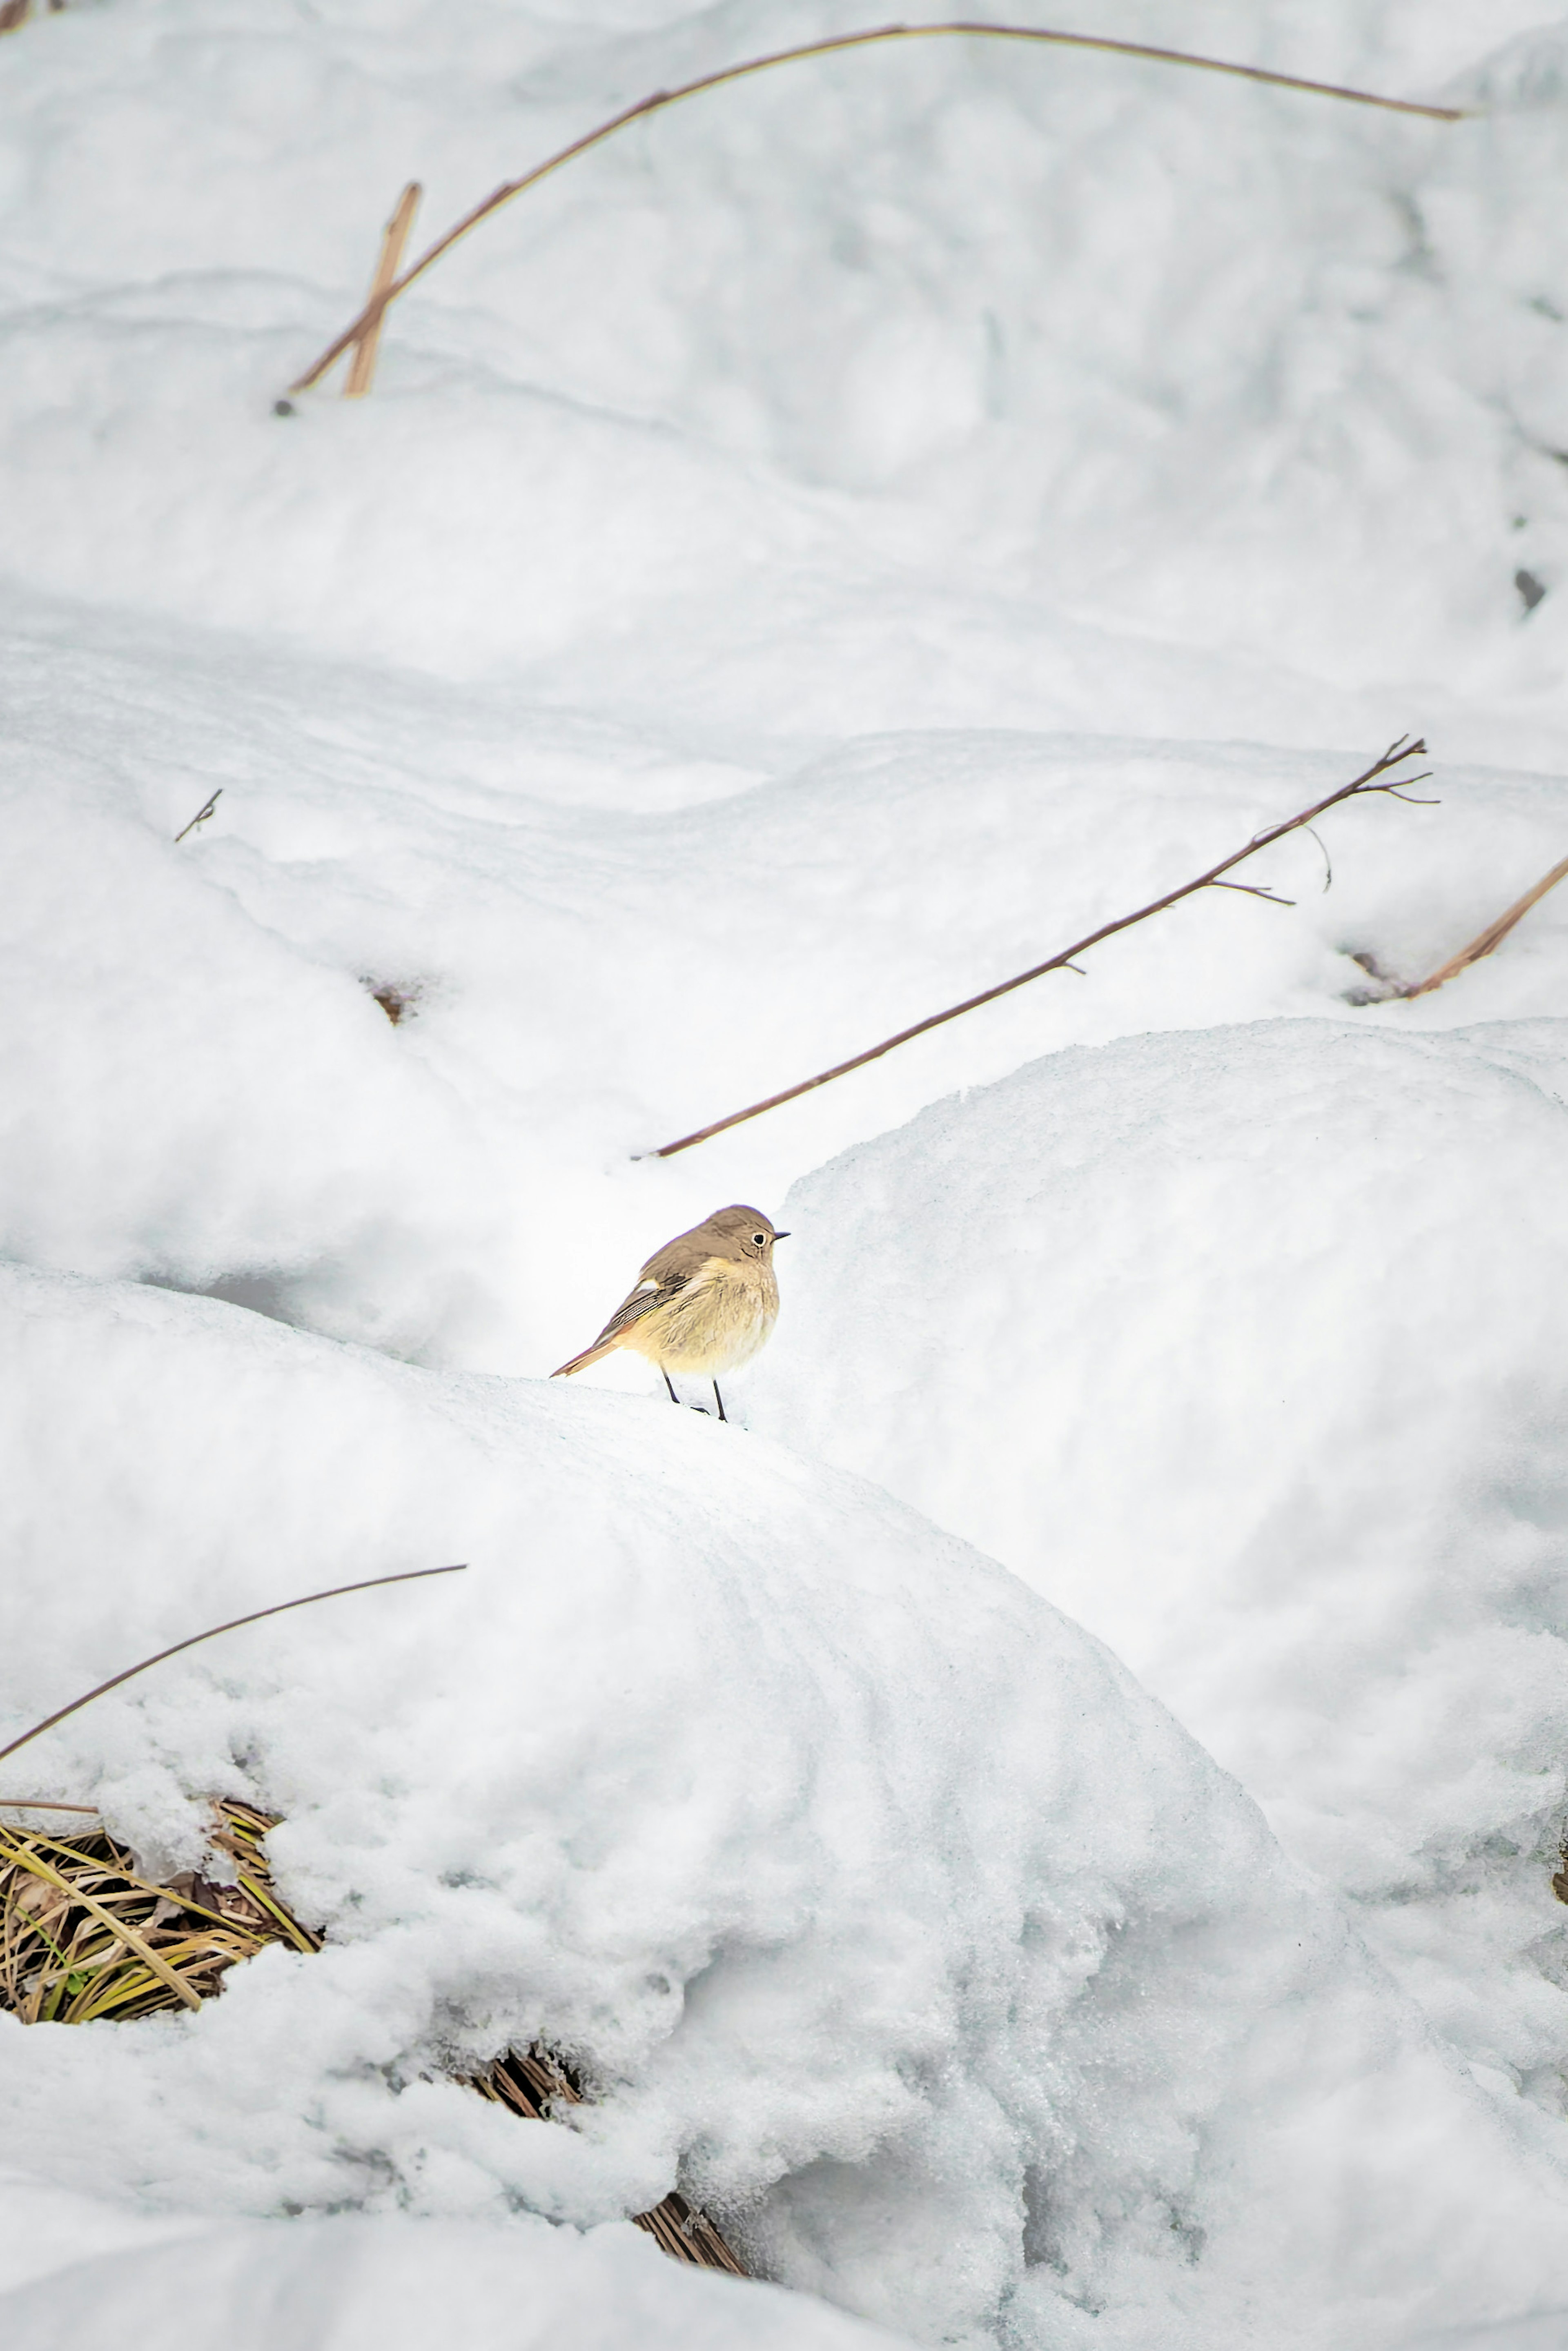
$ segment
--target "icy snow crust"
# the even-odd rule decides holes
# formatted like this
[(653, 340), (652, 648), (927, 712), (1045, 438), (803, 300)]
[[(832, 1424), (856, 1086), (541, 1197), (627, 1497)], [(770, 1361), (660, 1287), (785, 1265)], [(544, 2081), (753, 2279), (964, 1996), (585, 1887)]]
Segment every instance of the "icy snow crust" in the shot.
[[(501, 215), (393, 311), (373, 398), (270, 403), (361, 302), (379, 224), (410, 175), (427, 186), (419, 245), (497, 183), (654, 87), (876, 14), (842, 3), (105, 0), (0, 39), (0, 1321), (5, 1359), (0, 1739), (162, 1641), (319, 1583), (467, 1557), (468, 1575), (289, 1618), (173, 1663), (17, 1757), (5, 1787), (101, 1802), (153, 1866), (194, 1860), (206, 1792), (270, 1805), (285, 1889), (331, 1933), (319, 1958), (265, 1955), (204, 2013), (87, 2032), (0, 2024), (9, 2182), (0, 2199), (0, 2334), (35, 2351), (115, 2325), (256, 2349), (577, 2340), (603, 2351), (946, 2341), (1031, 2351), (1373, 2351), (1493, 2320), (1529, 2351), (1568, 2301), (1568, 1938), (1549, 1881), (1564, 1818), (1563, 1229), (1568, 887), (1450, 989), (1352, 1009), (1365, 953), (1406, 979), (1434, 968), (1564, 853), (1568, 30), (1530, 1), (1082, 1), (1075, 26), (1490, 110), (1447, 128), (1107, 59), (938, 42), (786, 70), (642, 126)], [(673, 1410), (626, 1361), (550, 1390), (652, 1248), (725, 1199), (754, 1199), (787, 1224), (780, 1330), (723, 1428)], [(1433, 740), (1438, 809), (1353, 808), (1248, 869), (1294, 906), (1217, 893), (789, 1109), (668, 1163), (631, 1155), (827, 1064), (1157, 894), (1347, 778), (1404, 727)], [(437, 2077), (539, 2033), (578, 2055), (600, 2095), (568, 2124), (524, 2126)], [(684, 2274), (624, 2223), (678, 2180), (779, 2285)]]

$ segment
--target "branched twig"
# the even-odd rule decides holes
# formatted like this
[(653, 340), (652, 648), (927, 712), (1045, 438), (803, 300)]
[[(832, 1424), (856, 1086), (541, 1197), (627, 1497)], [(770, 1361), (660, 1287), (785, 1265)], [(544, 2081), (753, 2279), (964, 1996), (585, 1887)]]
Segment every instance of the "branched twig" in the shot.
[(227, 1632), (323, 1600), (391, 1584), (464, 1572), (465, 1563), (456, 1564), (377, 1577), (308, 1594), (243, 1615), (182, 1640), (114, 1676), (46, 1718), (0, 1750), (0, 1762), (61, 1721), (115, 1687), (180, 1652)]
[[(1310, 824), (1327, 810), (1355, 797), (1407, 797), (1385, 778), (1410, 759), (1427, 753), (1424, 740), (1398, 739), (1360, 776), (1300, 813), (1254, 834), (1247, 845), (1199, 876), (1131, 914), (1105, 925), (1044, 962), (904, 1029), (878, 1044), (812, 1077), (641, 1156), (669, 1156), (863, 1066), (915, 1038), (1013, 991), (1054, 970), (1068, 967), (1073, 958), (1102, 941), (1140, 923), (1206, 888), (1221, 885), (1220, 877), (1261, 849)], [(1425, 780), (1424, 775), (1399, 778), (1405, 784)]]
[(351, 344), (365, 345), (378, 329), (386, 308), (430, 268), (450, 247), (502, 205), (626, 127), (683, 99), (790, 62), (893, 41), (946, 37), (989, 37), (1087, 49), (1184, 66), (1394, 111), (1446, 121), (1462, 120), (1470, 110), (1400, 99), (1191, 53), (1113, 38), (1001, 24), (956, 20), (925, 25), (894, 25), (824, 38), (747, 60), (669, 89), (653, 92), (575, 140), (521, 177), (503, 183), (433, 245), (405, 273), (373, 293), (355, 320), (288, 390), (308, 391)]
[(208, 820), (215, 809), (216, 801), (222, 795), (222, 787), (214, 790), (205, 804), (190, 821), (174, 838), (174, 844), (178, 845), (189, 834)]

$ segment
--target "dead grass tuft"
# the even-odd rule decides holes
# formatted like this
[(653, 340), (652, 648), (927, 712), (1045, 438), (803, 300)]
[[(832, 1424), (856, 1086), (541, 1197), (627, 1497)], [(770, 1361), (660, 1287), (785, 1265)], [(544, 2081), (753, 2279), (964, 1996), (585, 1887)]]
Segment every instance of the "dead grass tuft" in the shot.
[[(183, 1873), (159, 1886), (138, 1874), (132, 1855), (100, 1827), (65, 1838), (0, 1823), (0, 2006), (28, 2024), (124, 2021), (181, 2007), (195, 2010), (220, 1991), (227, 1970), (273, 1943), (313, 1953), (322, 1942), (278, 1900), (263, 1842), (276, 1819), (232, 1799), (217, 1801), (210, 1844), (234, 1869), (234, 1883), (217, 1883), (200, 1871)], [(557, 2105), (585, 2103), (580, 2080), (568, 2064), (537, 2045), (522, 2056), (507, 2053), (464, 2085), (526, 2119), (549, 2121)], [(674, 2192), (651, 2211), (632, 2216), (669, 2256), (685, 2262), (742, 2276), (748, 2274), (711, 2220)]]
[(274, 1888), (262, 1842), (273, 1821), (248, 1806), (225, 1799), (215, 1805), (212, 1846), (235, 1866), (235, 1883), (215, 1883), (199, 1872), (183, 1873), (161, 1886), (138, 1875), (131, 1854), (101, 1830), (63, 1840), (37, 1831), (0, 1826), (0, 2005), (27, 2022), (84, 2023), (106, 2017), (125, 2020), (179, 2007), (194, 2009), (219, 1991), (226, 1970), (272, 1943), (313, 1952), (320, 1942), (283, 1907)]

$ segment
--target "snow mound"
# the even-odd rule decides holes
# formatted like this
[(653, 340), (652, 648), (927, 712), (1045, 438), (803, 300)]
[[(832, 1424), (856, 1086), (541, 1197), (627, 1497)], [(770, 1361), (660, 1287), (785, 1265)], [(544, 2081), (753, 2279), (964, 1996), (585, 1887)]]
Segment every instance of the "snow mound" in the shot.
[(1362, 1924), (1443, 2031), (1508, 2087), (1521, 2085), (1560, 2117), (1568, 2041), (1568, 1917), (1549, 1886), (1565, 1820), (1568, 1750), (1562, 1269), (1568, 1248), (1568, 1022), (1539, 1019), (1428, 1036), (1279, 1021), (1056, 1054), (843, 1155), (792, 1189), (779, 1218), (795, 1233), (779, 1338), (751, 1390), (756, 1425), (870, 1477), (982, 1546), (1104, 1637), (1260, 1800), (1286, 1844), (1354, 1898)]
[(1556, 2310), (1492, 2326), (1479, 2328), (1447, 2329), (1409, 2346), (1411, 2351), (1562, 2351), (1568, 2343), (1568, 2310)]
[[(1407, 978), (1433, 969), (1562, 854), (1559, 782), (1442, 765), (1441, 808), (1348, 807), (1244, 869), (1294, 906), (1217, 891), (1104, 945), (1086, 968), (1021, 991), (757, 1123), (668, 1163), (631, 1157), (991, 984), (1175, 885), (1355, 773), (1361, 755), (989, 728), (915, 729), (816, 748), (756, 729), (649, 733), (508, 687), (459, 692), (431, 679), (294, 664), (220, 634), (109, 621), (41, 602), (0, 630), (0, 856), (16, 881), (0, 913), (0, 1250), (39, 1266), (207, 1290), (338, 1336), (468, 1369), (544, 1372), (587, 1342), (651, 1249), (729, 1197), (775, 1207), (797, 1176), (967, 1081), (997, 1078), (1053, 1047), (1278, 1013), (1343, 1017), (1365, 950)], [(1422, 1003), (1363, 1015), (1428, 1027), (1533, 1009), (1568, 980), (1568, 889), (1540, 904), (1498, 955)], [(390, 982), (412, 999), (395, 1029), (369, 990)], [(216, 787), (223, 794), (206, 824), (174, 841)]]
[[(770, 47), (864, 22), (862, 0), (757, 1), (551, 23), (533, 9), (141, 0), (33, 25), (0, 57), (8, 238), (0, 265), (0, 473), (8, 564), (36, 587), (466, 676), (559, 658), (602, 688), (632, 664), (670, 693), (735, 659), (781, 710), (826, 658), (814, 695), (841, 706), (858, 689), (842, 632), (895, 647), (914, 610), (984, 637), (998, 598), (1011, 601), (1011, 673), (1070, 617), (1312, 671), (1343, 684), (1526, 678), (1559, 705), (1560, 677), (1521, 638), (1518, 569), (1556, 584), (1568, 546), (1560, 437), (1563, 134), (1555, 36), (1517, 0), (1438, 12), (1373, 0), (1323, 13), (1206, 5), (1203, 44), (1236, 57), (1422, 98), (1456, 75), (1502, 110), (1482, 122), (1430, 123), (1132, 60), (980, 40), (925, 41), (814, 59), (706, 96), (610, 141), (489, 221), (393, 308), (373, 400), (272, 402), (358, 310), (384, 214), (412, 174), (427, 189), (419, 247), (505, 181), (639, 97)], [(1169, 0), (1126, 0), (1092, 28), (1181, 45), (1195, 26)], [(810, 634), (817, 662), (779, 658), (779, 622)]]
[[(1549, 2294), (1559, 2191), (1523, 2138), (1488, 2109), (1327, 1905), (1287, 1865), (1251, 1804), (1108, 1654), (1014, 1579), (875, 1490), (664, 1403), (413, 1371), (209, 1301), (13, 1271), (4, 1279), (6, 1381), (0, 1512), (13, 1576), (4, 1721), (12, 1726), (193, 1625), (357, 1573), (468, 1559), (465, 1576), (339, 1602), (214, 1644), (101, 1702), (28, 1751), (24, 1794), (98, 1795), (112, 1826), (162, 1866), (195, 1857), (200, 1791), (241, 1793), (287, 1816), (272, 1844), (284, 1896), (331, 1938), (319, 1958), (268, 1950), (203, 2013), (95, 2032), (0, 2022), (0, 2070), (17, 2145), (62, 2184), (213, 2216), (357, 2210), (497, 2222), (512, 2209), (588, 2228), (648, 2207), (680, 2179), (770, 2274), (927, 2341), (1212, 2346), (1249, 2340), (1260, 2296), (1277, 2340), (1376, 2342), (1438, 2316), (1490, 2316)], [(569, 2126), (523, 2124), (434, 2074), (538, 2037), (576, 2056), (600, 2094)], [(251, 2258), (232, 2236), (211, 2259)]]
[[(520, 2218), (503, 2228), (394, 2216), (190, 2226), (176, 2237), (83, 2199), (5, 2178), (5, 2223), (0, 2223), (0, 2322), (9, 2351), (49, 2351), (94, 2333), (107, 2306), (131, 2341), (157, 2338), (178, 2309), (181, 2335), (197, 2351), (290, 2351), (304, 2338), (318, 2351), (423, 2351), (434, 2342), (541, 2351), (567, 2341), (582, 2351), (891, 2351), (907, 2340), (868, 2326), (810, 2298), (678, 2267), (625, 2224), (609, 2224), (584, 2235)], [(61, 2266), (45, 2265), (37, 2244), (4, 2241), (22, 2220), (30, 2230), (60, 2234)], [(30, 2275), (6, 2291), (19, 2262)]]

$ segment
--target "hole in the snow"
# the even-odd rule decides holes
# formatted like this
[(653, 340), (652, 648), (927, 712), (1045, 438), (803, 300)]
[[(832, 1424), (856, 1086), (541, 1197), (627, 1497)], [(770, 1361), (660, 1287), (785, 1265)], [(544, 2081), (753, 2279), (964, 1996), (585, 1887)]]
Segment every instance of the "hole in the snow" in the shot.
[(1514, 573), (1514, 584), (1528, 615), (1549, 593), (1546, 585), (1530, 570), (1521, 568)]
[(1383, 967), (1376, 956), (1371, 952), (1345, 950), (1351, 960), (1368, 975), (1368, 985), (1355, 987), (1346, 992), (1343, 999), (1349, 1004), (1358, 1007), (1404, 997), (1408, 993), (1406, 987)]
[(289, 1278), (280, 1273), (238, 1271), (223, 1275), (210, 1284), (185, 1283), (165, 1276), (141, 1276), (143, 1286), (156, 1287), (179, 1295), (208, 1298), (229, 1303), (294, 1327), (305, 1327), (291, 1300)]
[(422, 984), (416, 981), (403, 982), (382, 981), (364, 975), (361, 981), (394, 1027), (413, 1017), (423, 993)]

